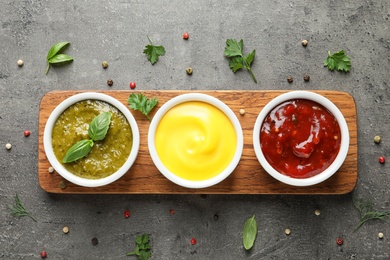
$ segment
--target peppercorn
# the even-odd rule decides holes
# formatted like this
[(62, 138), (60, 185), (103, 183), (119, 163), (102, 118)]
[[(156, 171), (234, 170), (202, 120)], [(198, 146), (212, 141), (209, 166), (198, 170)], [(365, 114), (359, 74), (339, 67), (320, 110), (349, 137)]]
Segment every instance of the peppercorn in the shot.
[(213, 220), (216, 221), (219, 219), (219, 215), (217, 214), (216, 213), (213, 217)]
[(192, 75), (193, 71), (194, 70), (190, 67), (186, 69), (186, 73), (189, 75)]
[(111, 87), (113, 85), (113, 81), (114, 80), (110, 79), (108, 80), (107, 81), (107, 85)]
[(135, 89), (136, 87), (136, 83), (134, 82), (130, 82), (129, 86), (130, 86), (131, 89)]
[(308, 75), (304, 75), (303, 79), (305, 79), (303, 80), (307, 82), (310, 81), (310, 76)]
[(41, 258), (46, 258), (47, 256), (47, 255), (46, 251), (41, 251), (40, 254)]
[(91, 243), (92, 241), (92, 245), (97, 245), (98, 243), (98, 239), (94, 237), (93, 239), (92, 237)]
[(385, 162), (385, 157), (381, 156), (382, 157), (379, 157), (378, 161), (380, 162), (378, 163), (384, 164)]
[(289, 229), (285, 229), (285, 233), (286, 235), (290, 235), (291, 234), (291, 230)]
[(25, 130), (24, 132), (24, 136), (27, 137), (30, 135), (30, 131), (29, 130)]
[(288, 83), (292, 83), (293, 81), (293, 77), (292, 76), (288, 76), (287, 79)]
[(8, 142), (5, 146), (7, 150), (10, 150), (12, 147), (13, 146), (9, 143)]
[(381, 137), (377, 135), (377, 136), (374, 137), (374, 141), (377, 145), (378, 144), (381, 142)]
[(379, 234), (378, 232), (378, 237), (379, 239), (383, 239), (384, 237), (384, 235), (381, 231)]
[(169, 211), (171, 215), (174, 215), (175, 213), (176, 212), (172, 209), (169, 210), (171, 211)]
[(69, 232), (69, 228), (66, 226), (64, 227), (63, 228), (63, 233), (67, 234)]
[(124, 212), (124, 216), (125, 218), (129, 218), (131, 214), (129, 210), (125, 210)]
[(315, 210), (314, 214), (315, 212), (315, 215), (319, 216), (321, 214), (320, 210), (316, 209), (318, 210)]
[(197, 242), (195, 238), (192, 238), (190, 242), (192, 246), (193, 245), (196, 245)]
[(245, 109), (240, 109), (239, 113), (241, 114), (239, 115), (244, 115), (245, 113)]
[(61, 181), (59, 185), (59, 186), (61, 189), (65, 189), (67, 185), (65, 181)]
[(308, 44), (308, 40), (305, 39), (304, 41), (303, 39), (301, 43), (303, 47), (306, 47)]
[(107, 61), (103, 61), (102, 63), (102, 67), (105, 69), (108, 68), (108, 62)]
[(183, 39), (186, 40), (190, 39), (189, 38), (189, 33), (187, 32), (186, 31), (183, 35)]
[(337, 238), (336, 241), (337, 244), (339, 245), (343, 245), (343, 239), (341, 238)]
[(22, 61), (21, 59), (17, 61), (17, 65), (20, 67), (22, 67), (24, 64), (23, 59)]
[(51, 165), (48, 169), (49, 174), (50, 173), (53, 173), (54, 171), (54, 169)]

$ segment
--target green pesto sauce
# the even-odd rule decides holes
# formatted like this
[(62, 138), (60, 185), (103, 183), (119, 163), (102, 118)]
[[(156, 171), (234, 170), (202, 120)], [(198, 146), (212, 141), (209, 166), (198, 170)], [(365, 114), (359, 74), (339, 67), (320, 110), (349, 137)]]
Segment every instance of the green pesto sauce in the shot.
[[(97, 179), (106, 177), (117, 171), (125, 162), (129, 156), (131, 150), (133, 139), (131, 128), (125, 116), (119, 110), (107, 103), (96, 100), (85, 100), (74, 104), (65, 110), (58, 118), (53, 128), (52, 135), (52, 144), (55, 156), (62, 165), (70, 172), (80, 177), (90, 179)], [(103, 112), (109, 112), (112, 114), (110, 126), (106, 136), (103, 140), (94, 142), (92, 149), (88, 155), (74, 162), (68, 163), (61, 163), (64, 157), (69, 148), (77, 142), (83, 139), (89, 139), (88, 132), (89, 125), (93, 118)]]

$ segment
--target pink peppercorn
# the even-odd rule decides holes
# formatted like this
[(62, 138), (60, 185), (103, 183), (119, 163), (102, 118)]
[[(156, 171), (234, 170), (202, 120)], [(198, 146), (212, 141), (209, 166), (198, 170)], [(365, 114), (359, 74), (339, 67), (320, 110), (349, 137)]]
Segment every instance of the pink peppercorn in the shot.
[(129, 86), (130, 86), (131, 89), (135, 89), (136, 87), (136, 83), (134, 82), (130, 82)]
[(40, 254), (41, 258), (46, 258), (47, 256), (47, 255), (46, 251), (41, 251)]
[(189, 33), (187, 32), (186, 31), (183, 35), (183, 39), (186, 40), (190, 39), (189, 38)]
[(29, 130), (25, 130), (24, 133), (25, 138), (26, 137), (30, 136), (30, 131)]
[(129, 218), (131, 214), (129, 210), (125, 210), (127, 211), (124, 211), (124, 216), (125, 218)]
[(380, 162), (378, 163), (384, 164), (385, 162), (385, 157), (381, 156), (382, 157), (379, 157), (378, 161)]
[(192, 238), (190, 242), (192, 246), (193, 245), (196, 245), (197, 242), (195, 238)]
[(337, 237), (336, 242), (338, 245), (342, 245), (343, 243), (343, 239), (342, 238), (338, 238)]
[(176, 212), (172, 209), (169, 210), (171, 211), (169, 211), (171, 215), (174, 215), (175, 213)]

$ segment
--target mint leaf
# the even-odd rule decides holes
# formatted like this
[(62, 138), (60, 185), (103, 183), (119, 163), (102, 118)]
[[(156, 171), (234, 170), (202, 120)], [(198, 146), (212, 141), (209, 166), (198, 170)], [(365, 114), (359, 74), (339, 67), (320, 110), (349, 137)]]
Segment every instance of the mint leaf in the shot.
[(324, 66), (327, 67), (328, 67), (328, 69), (332, 71), (335, 69), (339, 71), (342, 71), (347, 72), (350, 70), (351, 66), (350, 58), (345, 54), (344, 50), (342, 50), (333, 54), (331, 54), (328, 50), (328, 56), (326, 60), (324, 62)]

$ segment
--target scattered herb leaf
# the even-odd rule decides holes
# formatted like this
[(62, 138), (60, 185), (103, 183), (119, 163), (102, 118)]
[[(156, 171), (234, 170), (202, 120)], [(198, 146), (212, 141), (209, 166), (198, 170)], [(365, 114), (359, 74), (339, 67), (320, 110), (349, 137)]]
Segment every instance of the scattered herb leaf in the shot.
[(151, 251), (150, 253), (151, 248), (149, 244), (150, 239), (148, 234), (143, 234), (143, 235), (136, 237), (135, 243), (136, 241), (136, 247), (134, 251), (125, 254), (128, 256), (134, 255), (138, 256), (138, 260), (148, 260), (151, 256)]
[(50, 68), (50, 64), (55, 64), (71, 61), (74, 59), (70, 56), (65, 54), (59, 54), (57, 53), (66, 46), (70, 44), (69, 42), (60, 42), (52, 46), (47, 55), (47, 60), (48, 66), (47, 64), (46, 74), (47, 74)]
[(19, 198), (17, 194), (15, 196), (15, 204), (9, 209), (11, 209), (11, 213), (13, 216), (20, 217), (27, 216), (29, 217), (36, 222), (37, 220), (27, 211)]
[(241, 38), (240, 42), (236, 42), (238, 41), (233, 39), (228, 39), (226, 42), (226, 46), (225, 48), (224, 55), (229, 58), (230, 58), (229, 66), (232, 70), (234, 73), (239, 70), (243, 68), (246, 68), (249, 72), (251, 76), (255, 83), (257, 83), (257, 80), (253, 73), (251, 69), (251, 65), (254, 60), (256, 54), (256, 50), (253, 50), (251, 54), (243, 55), (243, 41)]
[(326, 60), (324, 62), (324, 66), (328, 67), (328, 69), (332, 71), (335, 69), (339, 71), (342, 71), (347, 72), (350, 70), (351, 66), (350, 58), (344, 53), (344, 50), (342, 50), (333, 54), (331, 54), (328, 50), (328, 56)]
[(255, 219), (255, 216), (254, 216), (250, 218), (245, 222), (243, 233), (243, 244), (245, 249), (248, 250), (252, 247), (257, 236), (258, 227)]
[(147, 36), (148, 40), (149, 40), (150, 44), (145, 46), (145, 48), (143, 52), (144, 53), (147, 55), (147, 59), (151, 62), (152, 65), (156, 63), (158, 61), (158, 57), (161, 56), (165, 55), (165, 48), (162, 46), (155, 46), (149, 37), (150, 36)]
[(152, 120), (151, 119), (148, 114), (157, 104), (159, 100), (155, 97), (151, 98), (153, 99), (148, 99), (146, 96), (141, 93), (135, 94), (136, 93), (131, 93), (128, 99), (129, 107), (129, 108), (134, 110), (138, 110), (143, 114), (150, 120)]
[(360, 221), (355, 230), (356, 231), (365, 224), (365, 222), (375, 219), (380, 219), (382, 220), (389, 216), (390, 216), (390, 212), (388, 211), (379, 211), (373, 210), (373, 204), (370, 202), (362, 200), (358, 200), (355, 202), (354, 200), (354, 206), (358, 209), (359, 213)]
[(66, 153), (63, 159), (63, 163), (70, 163), (82, 158), (88, 154), (91, 150), (94, 144), (94, 141), (99, 141), (104, 139), (106, 135), (110, 125), (111, 119), (111, 112), (102, 112), (92, 120), (89, 126), (88, 130), (88, 134), (91, 139), (84, 139), (79, 141), (72, 146)]
[(96, 141), (103, 140), (105, 137), (109, 128), (111, 120), (111, 116), (112, 116), (110, 112), (102, 112), (92, 120), (90, 124), (88, 129), (88, 133), (90, 137), (93, 141)]

